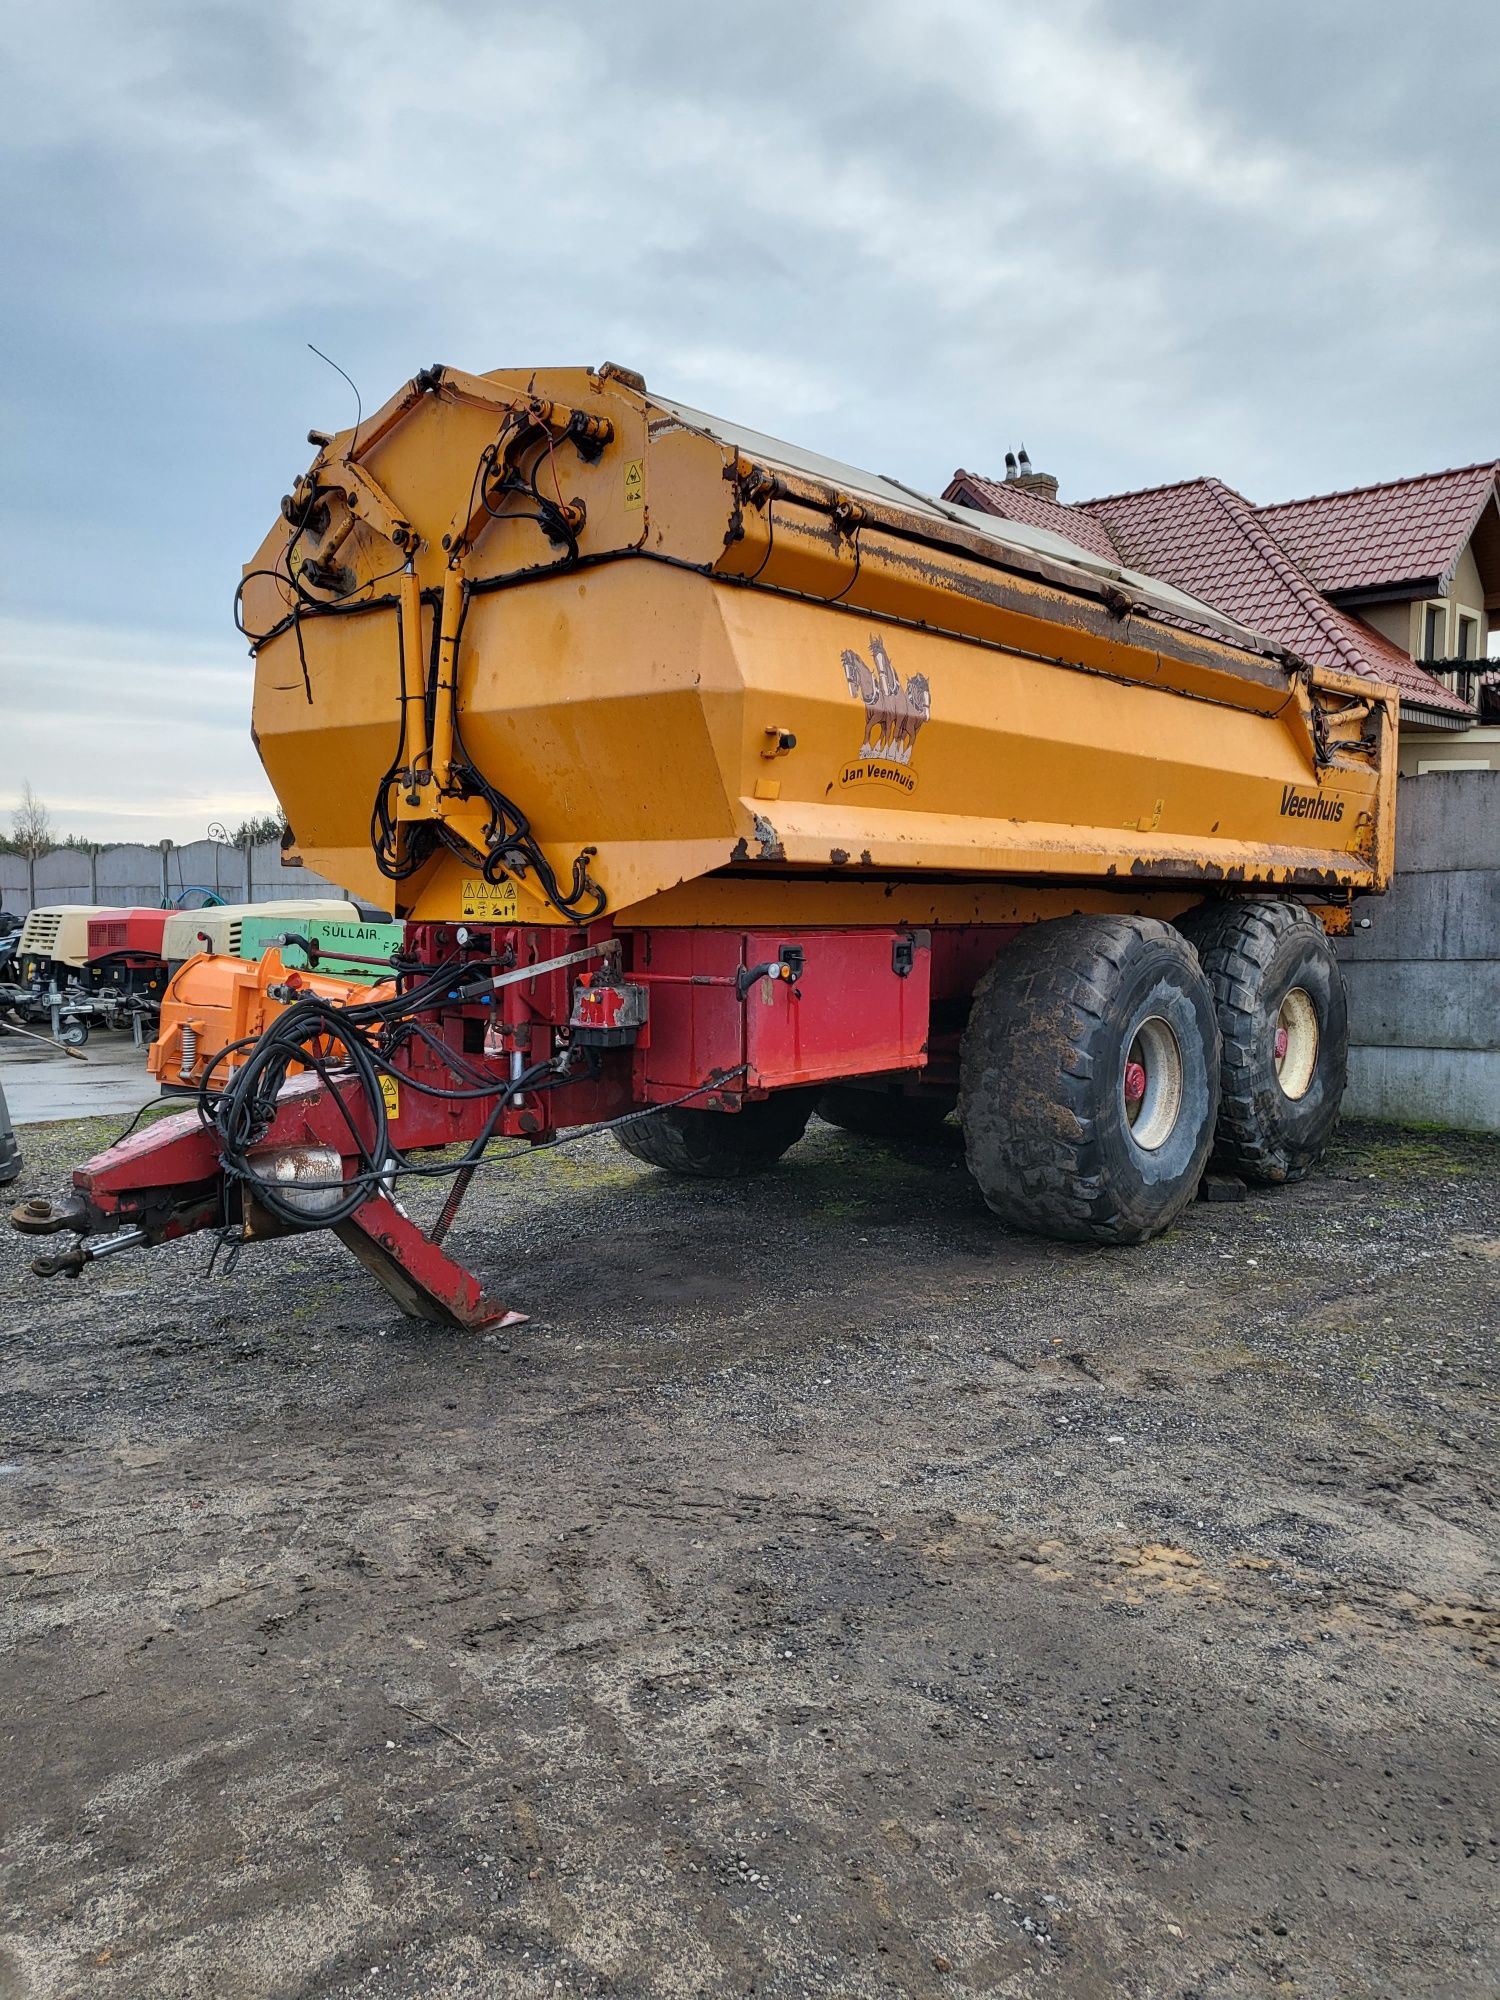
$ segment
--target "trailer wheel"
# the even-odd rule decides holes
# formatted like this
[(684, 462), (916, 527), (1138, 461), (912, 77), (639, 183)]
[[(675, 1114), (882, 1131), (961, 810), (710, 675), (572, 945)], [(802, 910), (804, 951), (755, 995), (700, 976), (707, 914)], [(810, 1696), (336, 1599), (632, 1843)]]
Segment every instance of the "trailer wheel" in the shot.
[(681, 1176), (724, 1179), (744, 1177), (771, 1167), (803, 1135), (816, 1094), (805, 1090), (786, 1090), (747, 1104), (737, 1114), (676, 1107), (616, 1128), (614, 1136), (624, 1150), (650, 1165)]
[(1293, 902), (1244, 900), (1205, 906), (1184, 918), (1180, 927), (1195, 947), (1214, 995), (1222, 1043), (1220, 1107), (1214, 1152), (1215, 1162), (1253, 1181), (1282, 1184), (1301, 1180), (1322, 1155), (1338, 1120), (1347, 1066), (1347, 1011), (1341, 969), (1319, 921), (1309, 910)]
[(68, 1047), (81, 1047), (88, 1041), (90, 1032), (89, 1023), (81, 1018), (75, 1017), (63, 1021), (57, 1038), (62, 1045)]
[(859, 1136), (920, 1142), (936, 1139), (957, 1102), (951, 1094), (877, 1083), (867, 1085), (840, 1085), (825, 1089), (818, 1103), (818, 1112), (823, 1121)]
[(1152, 918), (1078, 915), (1034, 925), (1002, 952), (977, 986), (961, 1051), (960, 1111), (970, 1170), (991, 1209), (1014, 1227), (1047, 1236), (1112, 1244), (1138, 1243), (1166, 1228), (1193, 1198), (1211, 1147), (1218, 1101), (1218, 1031), (1210, 988), (1189, 945), (1172, 927)]

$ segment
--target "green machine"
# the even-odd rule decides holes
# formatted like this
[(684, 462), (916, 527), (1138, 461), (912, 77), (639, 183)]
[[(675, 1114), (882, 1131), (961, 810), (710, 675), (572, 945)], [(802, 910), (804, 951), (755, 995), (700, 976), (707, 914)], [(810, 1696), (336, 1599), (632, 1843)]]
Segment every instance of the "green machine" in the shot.
[(372, 984), (383, 978), (392, 955), (404, 947), (404, 924), (308, 915), (304, 920), (282, 913), (274, 917), (243, 919), (239, 956), (257, 962), (269, 948), (278, 948), (287, 968), (310, 969), (309, 954), (301, 943), (284, 942), (289, 936), (307, 940), (318, 948), (313, 970), (357, 984)]

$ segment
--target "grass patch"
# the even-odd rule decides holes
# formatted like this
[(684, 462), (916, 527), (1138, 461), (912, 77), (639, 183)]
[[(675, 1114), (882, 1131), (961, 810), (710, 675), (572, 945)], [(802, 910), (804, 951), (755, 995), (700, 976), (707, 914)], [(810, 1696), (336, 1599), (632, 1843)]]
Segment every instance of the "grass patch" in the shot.
[(1474, 1168), (1459, 1157), (1447, 1136), (1426, 1138), (1415, 1127), (1407, 1136), (1396, 1136), (1351, 1148), (1345, 1156), (1359, 1168), (1378, 1177), (1392, 1179), (1433, 1175), (1455, 1176), (1471, 1173)]

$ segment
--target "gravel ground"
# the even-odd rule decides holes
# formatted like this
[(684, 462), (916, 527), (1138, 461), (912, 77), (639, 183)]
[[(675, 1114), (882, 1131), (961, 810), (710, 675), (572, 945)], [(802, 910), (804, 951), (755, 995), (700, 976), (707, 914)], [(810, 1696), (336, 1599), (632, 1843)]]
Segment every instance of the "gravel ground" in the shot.
[[(213, 1279), (202, 1240), (42, 1285), (19, 1238), (0, 1242), (4, 1394), (0, 2000), (85, 1996), (812, 1995), (1483, 1996), (1497, 1992), (1495, 1354), (1500, 1146), (1353, 1127), (1310, 1184), (1195, 1209), (1162, 1241), (1109, 1253), (1007, 1237), (985, 1212), (951, 1149), (883, 1149), (817, 1125), (778, 1171), (744, 1187), (670, 1182), (597, 1140), (477, 1184), (451, 1242), (531, 1324), (490, 1338), (417, 1329), (324, 1237), (261, 1245)], [(104, 1132), (79, 1123), (30, 1130), (23, 1190), (54, 1189)]]

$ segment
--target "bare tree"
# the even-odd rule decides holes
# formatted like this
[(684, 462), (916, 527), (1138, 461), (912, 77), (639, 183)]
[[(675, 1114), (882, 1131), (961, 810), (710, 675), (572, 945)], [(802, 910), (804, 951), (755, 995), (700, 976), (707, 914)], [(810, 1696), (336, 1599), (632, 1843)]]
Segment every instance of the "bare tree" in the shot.
[(12, 813), (13, 840), (15, 849), (32, 861), (51, 849), (55, 843), (50, 813), (27, 780), (23, 785), (20, 802)]

